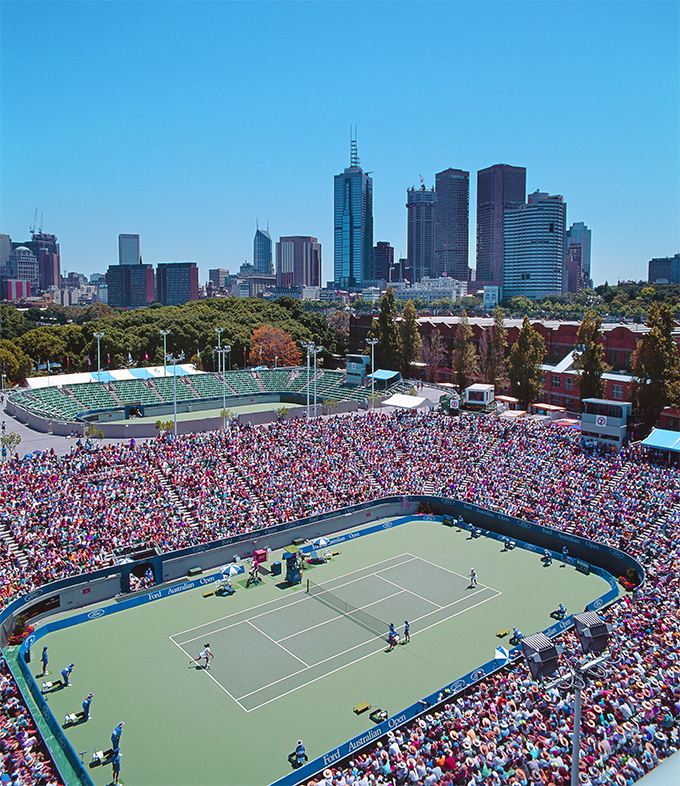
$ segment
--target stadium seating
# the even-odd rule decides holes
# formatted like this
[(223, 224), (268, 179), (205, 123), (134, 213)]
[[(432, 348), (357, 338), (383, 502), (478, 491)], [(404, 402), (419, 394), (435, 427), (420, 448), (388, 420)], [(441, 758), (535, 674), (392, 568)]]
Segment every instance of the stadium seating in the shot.
[(146, 384), (140, 380), (124, 380), (113, 382), (112, 385), (115, 392), (122, 404), (159, 404), (162, 400), (161, 395), (157, 393), (155, 387)]
[[(109, 445), (92, 453), (79, 450), (61, 458), (50, 453), (0, 464), (0, 523), (18, 545), (25, 569), (7, 549), (1, 553), (2, 601), (55, 579), (109, 564), (113, 554), (134, 545), (167, 551), (269, 526), (389, 494), (419, 494), (431, 490), (629, 551), (644, 564), (647, 578), (641, 593), (628, 594), (604, 613), (613, 626), (618, 660), (584, 696), (584, 733), (580, 783), (592, 786), (633, 783), (679, 747), (680, 689), (680, 621), (677, 614), (680, 591), (680, 470), (635, 445), (617, 453), (582, 447), (579, 434), (550, 422), (524, 420), (510, 424), (500, 418), (463, 415), (453, 418), (432, 413), (404, 412), (389, 414), (379, 411), (339, 418), (281, 421), (257, 429), (232, 423), (218, 432), (155, 438), (135, 446)], [(320, 774), (316, 783), (363, 783), (381, 774), (385, 783), (565, 784), (569, 783), (571, 699), (533, 684), (522, 662), (514, 664), (439, 706), (417, 723), (404, 727), (339, 767)], [(46, 389), (22, 393), (25, 402), (52, 408), (73, 400), (67, 393)], [(318, 398), (329, 397), (343, 375), (326, 371), (317, 381)], [(565, 633), (563, 645), (573, 651), (573, 638)], [(178, 393), (194, 393), (178, 379)], [(173, 380), (160, 380), (165, 396)], [(196, 526), (187, 525), (187, 510)], [(247, 372), (231, 372), (249, 380)]]

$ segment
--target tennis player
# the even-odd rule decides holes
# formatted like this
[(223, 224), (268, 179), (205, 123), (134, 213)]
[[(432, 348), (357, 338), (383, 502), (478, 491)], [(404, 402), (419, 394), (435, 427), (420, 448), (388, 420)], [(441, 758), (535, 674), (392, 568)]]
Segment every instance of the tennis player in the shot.
[(479, 586), (477, 584), (477, 577), (476, 572), (474, 568), (471, 568), (470, 573), (470, 581), (469, 588), (475, 587)]
[(198, 662), (200, 668), (200, 661), (205, 659), (205, 663), (203, 666), (204, 669), (208, 669), (210, 660), (214, 657), (210, 649), (210, 643), (205, 643), (204, 648), (196, 659), (194, 659), (194, 662)]

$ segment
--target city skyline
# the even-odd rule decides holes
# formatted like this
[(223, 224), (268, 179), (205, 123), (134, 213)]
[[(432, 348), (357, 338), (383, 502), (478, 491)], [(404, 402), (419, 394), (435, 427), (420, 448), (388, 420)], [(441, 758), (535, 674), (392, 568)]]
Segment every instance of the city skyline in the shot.
[[(272, 237), (314, 235), (325, 250), (322, 283), (333, 279), (333, 178), (346, 164), (350, 124), (357, 124), (362, 167), (373, 179), (374, 241), (390, 242), (398, 260), (407, 254), (407, 216), (403, 191), (449, 167), (471, 172), (468, 261), (475, 264), (476, 172), (502, 162), (527, 169), (527, 190), (562, 194), (569, 207), (568, 224), (583, 222), (592, 230), (592, 276), (595, 282), (645, 278), (648, 260), (677, 254), (680, 234), (678, 90), (678, 5), (664, 2), (556, 3), (393, 3), (387, 16), (381, 3), (26, 3), (7, 1), (0, 8), (3, 138), (0, 153), (0, 230), (17, 242), (28, 241), (36, 207), (44, 230), (59, 237), (62, 271), (103, 272), (118, 261), (117, 235), (139, 233), (145, 264), (186, 258), (198, 261), (202, 283), (209, 269), (226, 268), (235, 273), (244, 261), (254, 262), (252, 240), (258, 218), (269, 224)], [(334, 43), (351, 7), (353, 25), (363, 33), (340, 49)], [(428, 117), (416, 134), (404, 133), (403, 108)], [(52, 108), (47, 123), (22, 110), (47, 101)], [(456, 59), (447, 57), (451, 28), (460, 32)], [(57, 38), (61, 42), (46, 70), (41, 53)], [(408, 53), (425, 44), (432, 54), (421, 62)], [(26, 30), (35, 56), (26, 58)], [(306, 122), (312, 106), (315, 123)]]

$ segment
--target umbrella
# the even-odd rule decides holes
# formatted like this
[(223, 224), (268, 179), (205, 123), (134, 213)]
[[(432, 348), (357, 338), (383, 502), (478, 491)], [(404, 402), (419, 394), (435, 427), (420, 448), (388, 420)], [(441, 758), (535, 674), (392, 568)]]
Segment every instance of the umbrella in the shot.
[(241, 572), (241, 569), (235, 565), (231, 564), (222, 567), (220, 570), (221, 573), (228, 576), (235, 575)]
[(510, 652), (505, 648), (500, 646), (495, 649), (495, 654), (494, 659), (504, 665), (508, 663), (510, 659)]
[(329, 541), (327, 539), (323, 538), (319, 538), (315, 540), (314, 540), (312, 544), (315, 548), (323, 548), (329, 545)]
[(130, 558), (122, 558), (118, 560), (116, 564), (119, 565), (130, 564), (134, 562), (134, 560)]

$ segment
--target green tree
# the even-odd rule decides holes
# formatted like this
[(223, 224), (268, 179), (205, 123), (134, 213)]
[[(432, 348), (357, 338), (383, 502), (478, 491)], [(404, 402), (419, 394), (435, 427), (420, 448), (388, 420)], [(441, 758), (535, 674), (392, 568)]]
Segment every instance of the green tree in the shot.
[(9, 383), (14, 384), (26, 378), (27, 364), (28, 359), (16, 342), (7, 340), (0, 340), (0, 372), (6, 375), (5, 384)]
[(342, 310), (336, 310), (328, 316), (328, 323), (335, 336), (336, 351), (340, 354), (344, 354), (347, 352), (349, 339), (350, 315), (348, 311)]
[(496, 306), (494, 310), (494, 323), (490, 330), (490, 336), (488, 342), (488, 349), (484, 374), (487, 383), (494, 385), (496, 389), (500, 389), (507, 374), (506, 350), (507, 346), (507, 331), (505, 327), (503, 311), (500, 307)]
[(589, 310), (584, 316), (578, 328), (574, 358), (574, 366), (578, 370), (577, 381), (581, 402), (587, 398), (604, 398), (605, 392), (605, 383), (601, 376), (612, 369), (605, 361), (603, 344), (602, 319)]
[(5, 432), (0, 438), (0, 445), (2, 448), (2, 455), (4, 459), (8, 453), (11, 458), (12, 453), (15, 452), (21, 442), (21, 436), (15, 432)]
[(413, 301), (409, 300), (404, 307), (401, 324), (401, 337), (403, 350), (401, 372), (404, 378), (408, 378), (412, 377), (413, 369), (411, 365), (419, 359), (422, 342), (417, 320), (417, 314)]
[(538, 398), (541, 388), (541, 368), (545, 355), (545, 343), (543, 337), (531, 326), (528, 316), (525, 315), (518, 338), (511, 350), (508, 365), (508, 374), (511, 385), (511, 394), (517, 398), (524, 409)]
[(653, 426), (659, 416), (661, 410), (673, 403), (677, 403), (680, 377), (678, 350), (673, 338), (674, 322), (670, 308), (665, 304), (660, 307), (654, 302), (649, 309), (647, 324), (649, 331), (639, 341), (631, 357), (630, 368), (633, 376), (632, 397), (636, 410), (645, 416), (647, 427)]
[(20, 311), (13, 306), (8, 304), (0, 304), (0, 339), (14, 340), (30, 329), (34, 327), (33, 323), (28, 322)]
[(445, 354), (443, 343), (440, 332), (436, 329), (431, 332), (430, 337), (425, 339), (422, 345), (420, 358), (425, 365), (425, 371), (426, 381), (431, 382), (437, 382), (437, 370), (443, 365)]
[[(377, 322), (377, 334), (378, 342), (375, 348), (376, 367), (380, 367), (393, 370), (397, 370), (401, 367), (402, 349), (401, 332), (396, 321), (396, 302), (392, 287), (388, 287), (380, 302), (380, 310)], [(374, 319), (374, 327), (376, 322)]]
[(451, 366), (460, 392), (464, 391), (472, 382), (475, 376), (479, 371), (479, 360), (476, 348), (472, 340), (472, 330), (465, 310), (463, 310), (455, 335)]

